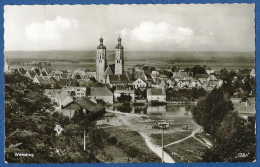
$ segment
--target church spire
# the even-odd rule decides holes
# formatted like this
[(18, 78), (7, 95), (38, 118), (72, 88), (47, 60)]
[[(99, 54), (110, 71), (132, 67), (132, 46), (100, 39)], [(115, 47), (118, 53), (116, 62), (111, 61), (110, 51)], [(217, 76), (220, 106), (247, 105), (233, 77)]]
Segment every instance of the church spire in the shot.
[(102, 35), (101, 33), (100, 44), (101, 45), (103, 45), (103, 40)]
[(118, 44), (121, 45), (121, 38), (119, 33)]

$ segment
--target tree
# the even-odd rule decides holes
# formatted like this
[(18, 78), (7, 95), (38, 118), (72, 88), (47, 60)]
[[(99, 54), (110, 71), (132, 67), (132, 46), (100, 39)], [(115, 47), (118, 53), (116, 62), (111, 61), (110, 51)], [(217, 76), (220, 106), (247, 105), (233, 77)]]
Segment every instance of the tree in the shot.
[(196, 74), (206, 74), (206, 69), (205, 68), (200, 66), (201, 65), (198, 65), (194, 66), (191, 70), (191, 71), (193, 74), (194, 77)]
[(233, 95), (235, 91), (235, 90), (232, 84), (234, 80), (235, 76), (236, 78), (236, 73), (233, 71), (229, 71), (226, 69), (221, 69), (220, 72), (219, 76), (221, 80), (222, 79), (223, 80), (223, 84), (222, 87), (224, 91), (229, 93), (229, 95)]
[(173, 98), (174, 89), (172, 88), (168, 88), (166, 91), (166, 99), (169, 100)]
[(197, 105), (197, 106), (194, 107), (192, 111), (193, 117), (195, 121), (196, 122), (203, 127), (206, 133), (212, 134), (216, 133), (216, 132), (220, 125), (222, 121), (228, 112), (229, 111), (234, 109), (232, 103), (228, 97), (223, 90), (224, 89), (217, 89), (215, 88), (209, 93), (205, 99), (199, 101)]
[(129, 95), (127, 95), (123, 93), (120, 93), (122, 94), (118, 97), (117, 98), (118, 102), (123, 103), (127, 103), (127, 104), (131, 102), (132, 97)]
[(185, 68), (184, 71), (186, 72), (190, 72), (192, 70), (189, 68)]
[[(5, 137), (5, 160), (9, 163), (47, 163), (96, 162), (98, 161), (94, 154), (97, 150), (102, 149), (103, 141), (105, 132), (95, 127), (93, 117), (89, 117), (82, 112), (76, 113), (77, 118), (74, 117), (72, 121), (67, 117), (57, 112), (52, 114), (45, 111), (54, 109), (52, 101), (44, 95), (44, 89), (40, 85), (33, 83), (31, 79), (20, 75), (16, 73), (5, 74)], [(89, 143), (88, 144), (88, 150), (84, 151), (83, 149), (83, 130), (86, 129)], [(34, 153), (34, 157), (24, 157), (14, 156), (15, 153)], [(56, 125), (60, 125), (63, 129), (61, 134), (57, 135), (54, 129)]]
[(174, 66), (171, 68), (172, 72), (176, 72), (180, 69), (178, 67)]
[(256, 159), (255, 154), (256, 139), (255, 132), (255, 116), (247, 119), (241, 118), (238, 113), (233, 111), (233, 105), (228, 95), (222, 87), (218, 89), (213, 89), (211, 93), (209, 93), (205, 99), (199, 101), (197, 105), (192, 110), (193, 117), (196, 122), (203, 127), (205, 132), (211, 134), (216, 140), (213, 147), (209, 149), (206, 149), (202, 158), (202, 162), (251, 162)]
[(147, 94), (146, 93), (146, 89), (141, 90), (143, 89), (140, 88), (136, 88), (138, 89), (135, 89), (135, 93), (136, 97), (141, 98), (146, 98)]
[(252, 94), (250, 93), (255, 92), (255, 79), (251, 77), (249, 76), (251, 75), (247, 75), (243, 80), (242, 85), (241, 83), (241, 88), (248, 94)]
[(202, 162), (251, 162), (256, 160), (256, 145), (255, 122), (255, 116), (251, 116), (246, 119), (240, 117), (235, 113), (230, 113), (230, 116), (223, 120), (222, 125), (218, 133), (214, 136), (218, 138), (214, 144), (213, 148), (206, 150), (202, 158)]

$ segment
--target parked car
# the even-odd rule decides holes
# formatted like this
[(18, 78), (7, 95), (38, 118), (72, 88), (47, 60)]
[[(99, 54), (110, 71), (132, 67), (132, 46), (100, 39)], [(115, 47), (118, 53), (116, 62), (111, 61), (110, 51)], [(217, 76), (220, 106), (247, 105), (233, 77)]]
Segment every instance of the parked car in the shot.
[(170, 123), (165, 121), (166, 122), (158, 122), (160, 123), (156, 122), (152, 127), (152, 128), (161, 129), (165, 129), (166, 130), (170, 128)]

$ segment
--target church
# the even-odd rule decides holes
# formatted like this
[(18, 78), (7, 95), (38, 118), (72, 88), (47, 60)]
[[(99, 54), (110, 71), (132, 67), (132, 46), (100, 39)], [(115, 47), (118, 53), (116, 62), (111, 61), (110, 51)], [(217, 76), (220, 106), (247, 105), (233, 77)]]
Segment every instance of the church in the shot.
[(97, 48), (96, 67), (96, 78), (99, 83), (106, 84), (111, 84), (109, 85), (114, 86), (120, 84), (127, 85), (129, 82), (128, 76), (124, 73), (124, 48), (121, 43), (122, 40), (119, 36), (118, 41), (118, 43), (115, 48), (115, 60), (114, 64), (110, 64), (110, 66), (107, 61), (107, 57), (106, 47), (103, 43), (103, 39), (101, 36), (100, 40), (100, 44)]

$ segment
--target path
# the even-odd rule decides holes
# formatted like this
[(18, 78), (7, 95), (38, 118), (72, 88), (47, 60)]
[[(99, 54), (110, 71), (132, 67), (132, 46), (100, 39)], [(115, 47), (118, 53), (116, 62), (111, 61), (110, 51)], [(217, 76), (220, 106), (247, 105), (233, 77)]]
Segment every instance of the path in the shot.
[(213, 146), (212, 145), (207, 139), (201, 138), (205, 141), (204, 142), (199, 139), (196, 137), (195, 138), (195, 134), (199, 132), (201, 128), (202, 127), (197, 127), (199, 128), (194, 129), (190, 135), (180, 140), (176, 141), (175, 141), (164, 146), (165, 147), (171, 146), (172, 145), (177, 144), (183, 141), (187, 140), (187, 139), (192, 137), (198, 141), (202, 144), (209, 148)]
[[(162, 159), (162, 148), (153, 143), (151, 137), (146, 133), (142, 131), (138, 130), (138, 126), (134, 125), (136, 124), (129, 123), (129, 117), (120, 116), (120, 120), (122, 120), (122, 121), (127, 127), (136, 131), (140, 134), (145, 141), (145, 142), (149, 149), (155, 153), (158, 156)], [(145, 116), (147, 115), (134, 114), (130, 113), (126, 113), (111, 111), (107, 111), (109, 112), (118, 114), (118, 116), (121, 115), (126, 115), (130, 116), (139, 117)], [(164, 151), (164, 162), (169, 163), (175, 163), (175, 161), (169, 155), (169, 154)]]
[[(115, 111), (107, 110), (107, 112), (118, 114), (119, 118), (127, 127), (136, 131), (142, 136), (145, 141), (146, 144), (151, 151), (152, 151), (161, 158), (162, 158), (162, 147), (157, 145), (153, 143), (151, 137), (145, 132), (141, 130), (138, 130), (138, 126), (129, 122), (129, 117), (125, 117), (122, 115), (126, 115), (134, 117), (142, 117), (147, 115), (134, 114), (132, 113), (124, 113)], [(203, 138), (204, 142), (199, 139), (195, 137), (195, 134), (199, 132), (201, 128), (199, 125), (196, 129), (194, 129), (190, 135), (184, 138), (177, 141), (175, 141), (164, 146), (165, 147), (171, 146), (172, 145), (177, 144), (187, 139), (192, 137), (197, 140), (204, 145), (208, 147), (210, 147), (212, 146), (210, 142)], [(164, 151), (164, 162), (169, 163), (175, 163), (175, 162), (169, 154)]]
[[(147, 146), (156, 154), (162, 159), (162, 148), (154, 144), (151, 140), (151, 139), (147, 134), (143, 132), (139, 132), (139, 133), (144, 139)], [(175, 162), (164, 150), (164, 162), (169, 163), (175, 163)]]
[(163, 147), (167, 147), (181, 142), (191, 137), (195, 137), (193, 136), (200, 131), (200, 127), (199, 127), (195, 129), (194, 129), (190, 135), (182, 139), (168, 144)]

